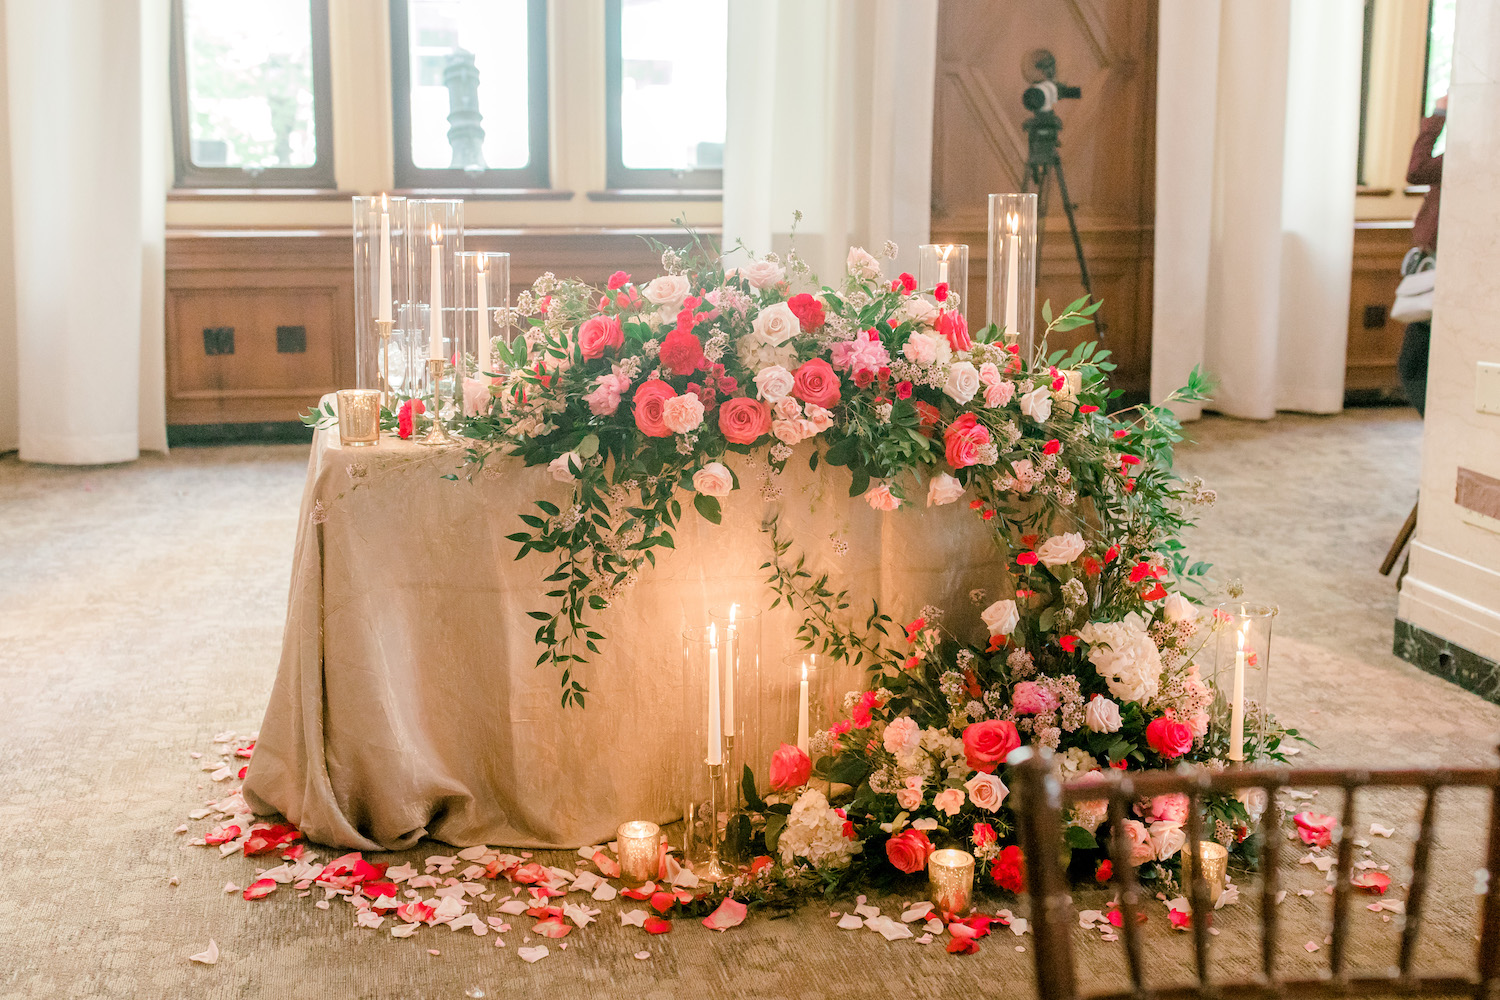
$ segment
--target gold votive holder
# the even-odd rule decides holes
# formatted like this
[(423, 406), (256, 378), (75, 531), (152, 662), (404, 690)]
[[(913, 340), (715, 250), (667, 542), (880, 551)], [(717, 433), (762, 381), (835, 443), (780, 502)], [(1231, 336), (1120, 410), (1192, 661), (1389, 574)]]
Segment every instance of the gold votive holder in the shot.
[(961, 916), (971, 908), (975, 867), (975, 858), (971, 853), (957, 849), (939, 849), (930, 854), (928, 865), (930, 899), (938, 912)]
[(1196, 847), (1185, 846), (1182, 852), (1182, 879), (1184, 891), (1190, 893), (1194, 869), (1201, 863), (1202, 874), (1207, 885), (1210, 901), (1216, 904), (1226, 886), (1228, 849), (1217, 841), (1200, 841)]
[(347, 389), (336, 392), (340, 440), (342, 447), (359, 447), (376, 445), (379, 440), (379, 421), (381, 409), (381, 391), (372, 389)]
[(617, 853), (620, 865), (622, 878), (629, 882), (639, 884), (656, 879), (659, 869), (660, 827), (655, 823), (637, 820), (621, 824), (617, 830)]

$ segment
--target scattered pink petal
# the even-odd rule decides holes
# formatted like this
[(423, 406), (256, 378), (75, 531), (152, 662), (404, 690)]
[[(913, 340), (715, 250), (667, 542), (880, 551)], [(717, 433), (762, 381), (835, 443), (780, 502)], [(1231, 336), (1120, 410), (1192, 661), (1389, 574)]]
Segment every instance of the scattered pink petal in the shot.
[(651, 895), (650, 900), (650, 904), (659, 914), (664, 914), (672, 908), (678, 901), (675, 894), (667, 892), (656, 892)]
[(434, 956), (440, 956), (441, 954), (440, 950), (436, 949), (428, 949), (428, 954)]
[(644, 950), (634, 953), (634, 958), (641, 960), (648, 960), (651, 956), (651, 952)]
[(273, 879), (263, 878), (254, 882), (243, 891), (243, 898), (247, 900), (259, 900), (269, 895), (278, 888), (278, 883)]
[(1307, 952), (1312, 953), (1320, 950), (1320, 945), (1311, 940), (1305, 943), (1304, 947)]
[(740, 924), (745, 920), (748, 906), (727, 896), (712, 914), (702, 920), (703, 925), (713, 930), (723, 931)]
[(666, 933), (670, 931), (672, 926), (671, 922), (662, 918), (661, 917), (647, 917), (644, 923), (644, 928), (649, 933), (654, 935)]
[(1304, 843), (1318, 847), (1329, 847), (1332, 842), (1332, 833), (1338, 822), (1335, 817), (1316, 813), (1309, 810), (1294, 815), (1293, 819), (1300, 837)]
[(618, 861), (610, 858), (600, 851), (593, 853), (592, 861), (603, 875), (613, 878), (618, 878), (621, 874), (621, 869)]
[(1172, 909), (1169, 912), (1169, 920), (1172, 927), (1179, 930), (1187, 930), (1191, 925), (1191, 917), (1190, 913), (1184, 910)]
[(1351, 876), (1350, 883), (1353, 887), (1383, 895), (1391, 884), (1391, 879), (1386, 873), (1379, 871), (1365, 871)]
[(226, 824), (211, 831), (204, 836), (204, 843), (209, 846), (218, 846), (238, 839), (242, 832), (241, 826), (233, 824)]
[(971, 938), (953, 937), (948, 941), (947, 950), (949, 954), (969, 955), (977, 953), (979, 946), (978, 941)]
[(533, 929), (533, 932), (545, 937), (557, 939), (565, 937), (572, 930), (572, 926), (566, 923), (558, 916), (553, 916), (538, 922)]
[(521, 947), (517, 949), (518, 956), (529, 963), (534, 963), (548, 956), (549, 952), (548, 948), (543, 945), (528, 947)]
[(220, 954), (218, 946), (214, 940), (210, 939), (208, 946), (204, 951), (188, 957), (190, 962), (208, 965), (213, 965), (217, 963)]
[(288, 843), (301, 838), (301, 832), (289, 824), (252, 826), (243, 848), (245, 856), (253, 856), (269, 852)]

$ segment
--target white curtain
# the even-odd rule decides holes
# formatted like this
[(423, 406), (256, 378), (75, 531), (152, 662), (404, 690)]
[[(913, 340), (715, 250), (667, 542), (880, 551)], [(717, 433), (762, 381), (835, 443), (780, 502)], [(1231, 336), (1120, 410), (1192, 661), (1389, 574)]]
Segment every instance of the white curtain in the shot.
[[(1193, 365), (1202, 363), (1220, 385), (1210, 408), (1234, 416), (1267, 420), (1278, 410), (1336, 413), (1342, 405), (1352, 254), (1362, 40), (1362, 3), (1353, 0), (1161, 0), (1159, 21), (1152, 397), (1158, 400), (1184, 382)], [(1198, 407), (1182, 407), (1181, 416), (1195, 417)]]
[(740, 242), (757, 253), (787, 250), (795, 210), (803, 213), (794, 238), (797, 251), (826, 283), (839, 281), (849, 245), (862, 245), (877, 255), (887, 239), (899, 244), (896, 268), (915, 272), (917, 247), (929, 238), (937, 0), (729, 0), (728, 117), (724, 172), (724, 245), (727, 251)]
[(164, 450), (163, 278), (167, 24), (165, 0), (7, 0), (5, 7), (6, 104), (8, 113), (9, 185), (0, 194), (8, 202), (13, 303), (13, 364), (0, 368), (0, 449), (18, 446), (22, 460), (67, 464), (89, 464), (133, 460), (141, 449)]

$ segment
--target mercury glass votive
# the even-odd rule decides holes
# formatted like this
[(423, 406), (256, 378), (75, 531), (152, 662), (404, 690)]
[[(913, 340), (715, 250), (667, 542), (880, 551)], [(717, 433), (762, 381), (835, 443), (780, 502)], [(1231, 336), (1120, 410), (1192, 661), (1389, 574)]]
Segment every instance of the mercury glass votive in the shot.
[(659, 870), (660, 827), (655, 823), (640, 820), (626, 822), (617, 828), (617, 852), (622, 876), (625, 880), (640, 884), (656, 878)]
[(342, 447), (359, 447), (376, 445), (379, 439), (379, 422), (381, 406), (381, 391), (374, 389), (349, 389), (337, 391), (337, 404), (340, 440)]
[(1216, 904), (1226, 885), (1228, 849), (1217, 841), (1200, 841), (1195, 850), (1185, 847), (1182, 852), (1182, 878), (1184, 891), (1190, 893), (1193, 868), (1201, 862), (1202, 874), (1207, 885), (1210, 902)]
[(971, 907), (975, 867), (975, 858), (971, 853), (957, 849), (939, 849), (930, 855), (928, 864), (930, 899), (938, 912), (962, 916)]

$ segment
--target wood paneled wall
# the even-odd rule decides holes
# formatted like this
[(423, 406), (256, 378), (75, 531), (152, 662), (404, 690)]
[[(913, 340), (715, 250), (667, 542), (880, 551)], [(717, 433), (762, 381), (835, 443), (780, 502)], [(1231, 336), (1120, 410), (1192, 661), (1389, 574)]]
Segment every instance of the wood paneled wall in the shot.
[[(1058, 80), (1083, 88), (1081, 99), (1060, 101), (1056, 110), (1063, 121), (1061, 155), (1096, 296), (1105, 301), (1101, 313), (1108, 325), (1107, 346), (1115, 352), (1117, 388), (1140, 395), (1149, 387), (1154, 201), (1156, 1), (1092, 2), (1088, 0), (945, 0), (940, 4), (933, 159), (933, 241), (970, 245), (969, 315), (975, 324), (984, 322), (988, 193), (1020, 190), (1029, 145), (1021, 124), (1031, 115), (1021, 104), (1027, 53), (1046, 48), (1056, 57)], [(1044, 233), (1037, 306), (1049, 298), (1058, 306), (1083, 294), (1078, 269), (1059, 195), (1054, 187)], [(1096, 335), (1090, 327), (1058, 339), (1060, 347)]]
[[(169, 425), (277, 422), (293, 421), (325, 392), (354, 385), (352, 236), (348, 230), (226, 231), (179, 230), (168, 233), (166, 260), (167, 407)], [(660, 273), (660, 258), (641, 237), (649, 236), (677, 246), (684, 242), (679, 230), (471, 230), (466, 236), (466, 249), (512, 253), (512, 295), (546, 271), (603, 284), (612, 272), (622, 268), (642, 276)]]
[(1400, 394), (1396, 366), (1405, 326), (1390, 319), (1389, 312), (1400, 280), (1399, 269), (1403, 258), (1411, 244), (1411, 223), (1399, 222), (1356, 222), (1351, 289), (1345, 383), (1346, 393), (1367, 396), (1375, 394)]

